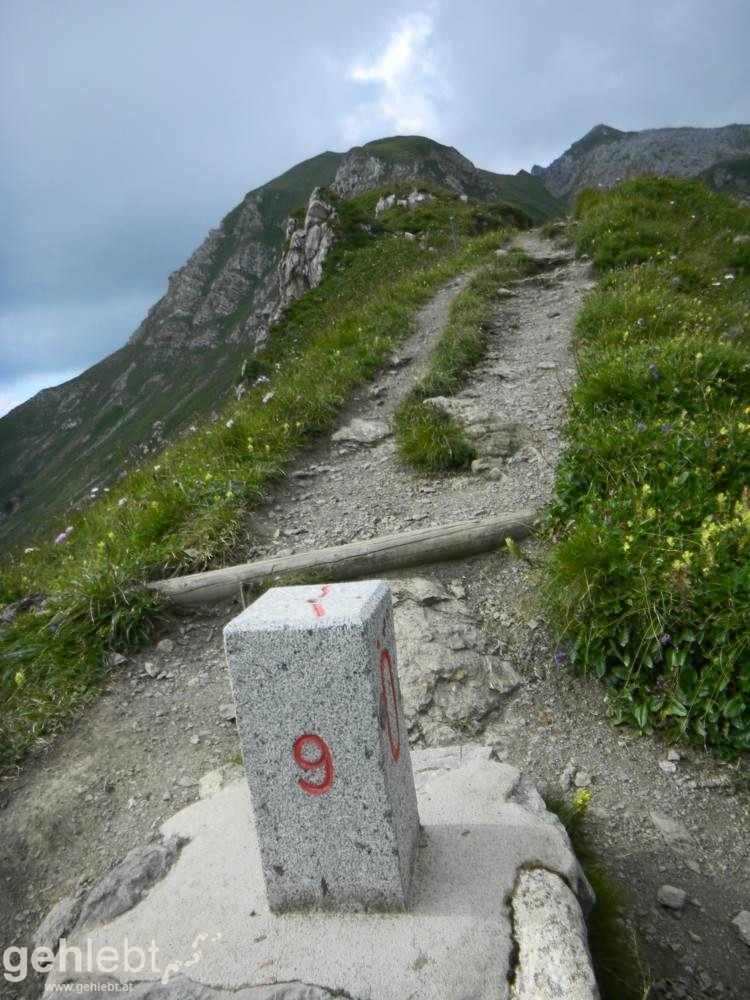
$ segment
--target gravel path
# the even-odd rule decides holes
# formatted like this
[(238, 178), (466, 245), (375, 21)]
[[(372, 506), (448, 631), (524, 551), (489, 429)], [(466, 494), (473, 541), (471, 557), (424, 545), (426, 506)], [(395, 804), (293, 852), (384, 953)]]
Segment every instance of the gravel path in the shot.
[[(427, 568), (422, 572), (458, 596), (472, 614), (482, 652), (494, 655), (520, 682), (478, 726), (484, 740), (495, 744), (497, 755), (522, 768), (544, 793), (569, 796), (582, 785), (591, 791), (590, 824), (605, 867), (623, 891), (622, 922), (639, 929), (655, 981), (652, 997), (739, 1000), (750, 995), (750, 949), (730, 924), (737, 911), (750, 909), (750, 795), (736, 789), (736, 769), (685, 747), (669, 754), (658, 742), (609, 725), (601, 686), (570, 676), (556, 661), (538, 595), (538, 569), (545, 550), (538, 540), (522, 544), (522, 560), (503, 553)], [(211, 770), (235, 771), (239, 744), (226, 707), (231, 700), (221, 644), (221, 627), (239, 611), (237, 601), (172, 616), (159, 643), (129, 658), (112, 677), (107, 694), (87, 707), (49, 749), (0, 786), (0, 948), (26, 943), (41, 918), (60, 897), (94, 883), (133, 847), (157, 836), (159, 824), (199, 794), (199, 779)], [(308, 449), (252, 520), (257, 544), (247, 557), (297, 551), (525, 507), (540, 508), (549, 501), (574, 365), (567, 346), (572, 322), (592, 281), (587, 268), (534, 232), (518, 237), (517, 245), (546, 261), (543, 273), (512, 286), (497, 303), (488, 353), (456, 404), (466, 410), (489, 408), (500, 423), (519, 425), (522, 431), (511, 454), (480, 473), (429, 479), (400, 467), (390, 435), (368, 443), (331, 438)], [(415, 318), (413, 332), (402, 344), (389, 369), (351, 400), (338, 425), (344, 436), (353, 419), (388, 423), (398, 402), (423, 374), (451, 303), (470, 276), (447, 285)], [(686, 890), (685, 906), (672, 910), (656, 901), (663, 883)], [(10, 989), (0, 981), (0, 996), (39, 996), (41, 984), (31, 979)], [(430, 742), (429, 732), (414, 730), (420, 743)]]

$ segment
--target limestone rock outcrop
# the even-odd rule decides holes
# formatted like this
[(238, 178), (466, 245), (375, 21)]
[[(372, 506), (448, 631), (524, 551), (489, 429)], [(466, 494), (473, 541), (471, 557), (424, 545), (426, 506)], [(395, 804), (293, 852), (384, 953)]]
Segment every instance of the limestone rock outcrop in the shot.
[(278, 267), (279, 302), (277, 312), (311, 288), (317, 287), (323, 279), (323, 265), (328, 253), (336, 238), (335, 225), (339, 218), (335, 208), (321, 188), (315, 188), (310, 197), (303, 223), (298, 227), (292, 217), (288, 220), (286, 232), (288, 247), (283, 254)]

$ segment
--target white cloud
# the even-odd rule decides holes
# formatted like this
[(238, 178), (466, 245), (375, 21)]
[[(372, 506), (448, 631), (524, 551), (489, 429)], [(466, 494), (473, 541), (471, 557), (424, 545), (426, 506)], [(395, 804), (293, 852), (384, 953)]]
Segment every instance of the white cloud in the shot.
[(422, 134), (435, 137), (445, 130), (440, 108), (450, 96), (450, 88), (439, 67), (440, 52), (433, 39), (434, 24), (432, 16), (421, 11), (399, 19), (384, 48), (375, 56), (360, 56), (345, 72), (350, 81), (376, 88), (375, 99), (358, 104), (354, 111), (342, 119), (345, 138), (349, 143), (375, 137), (375, 133)]
[(13, 393), (9, 394), (0, 393), (0, 417), (1, 417), (19, 405), (20, 405), (23, 400), (14, 397)]

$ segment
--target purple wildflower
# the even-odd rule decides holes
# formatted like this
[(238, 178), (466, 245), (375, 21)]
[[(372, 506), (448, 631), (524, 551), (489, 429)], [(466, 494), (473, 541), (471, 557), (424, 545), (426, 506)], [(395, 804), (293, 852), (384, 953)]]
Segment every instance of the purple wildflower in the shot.
[(656, 364), (650, 363), (648, 367), (649, 371), (651, 375), (654, 380), (658, 380), (660, 376)]
[(667, 632), (661, 635), (659, 640), (662, 646), (668, 646), (671, 642), (671, 637)]
[(640, 432), (645, 431), (646, 429), (646, 424), (642, 422), (638, 422), (636, 425), (636, 430)]
[(572, 642), (568, 641), (564, 643), (564, 645), (558, 648), (554, 655), (554, 661), (556, 665), (563, 666), (568, 662), (570, 654), (573, 648)]
[(661, 425), (661, 429), (662, 433), (666, 434), (670, 432), (671, 428), (671, 426), (669, 423), (665, 423)]

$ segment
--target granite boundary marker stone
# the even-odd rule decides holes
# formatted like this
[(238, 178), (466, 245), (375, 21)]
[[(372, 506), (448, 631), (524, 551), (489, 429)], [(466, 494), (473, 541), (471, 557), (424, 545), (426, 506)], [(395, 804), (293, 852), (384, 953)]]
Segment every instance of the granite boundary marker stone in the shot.
[(273, 912), (311, 908), (334, 910), (403, 910), (407, 907), (419, 834), (416, 795), (398, 677), (390, 591), (382, 580), (325, 585), (282, 587), (269, 590), (225, 627), (224, 639), (248, 783), (250, 787), (269, 906)]

